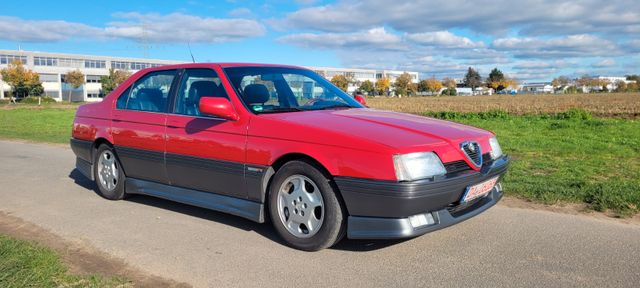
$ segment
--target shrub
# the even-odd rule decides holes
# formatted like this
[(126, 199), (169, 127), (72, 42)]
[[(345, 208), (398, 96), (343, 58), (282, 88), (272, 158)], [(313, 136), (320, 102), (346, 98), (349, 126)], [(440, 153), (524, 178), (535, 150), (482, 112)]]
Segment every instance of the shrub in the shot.
[(592, 116), (591, 112), (581, 109), (572, 108), (564, 112), (557, 113), (553, 118), (560, 120), (591, 120)]
[(56, 103), (56, 101), (54, 98), (46, 96), (40, 97), (28, 96), (30, 97), (26, 97), (21, 100), (20, 99), (20, 103), (29, 104), (38, 104), (40, 98), (40, 103), (43, 104)]

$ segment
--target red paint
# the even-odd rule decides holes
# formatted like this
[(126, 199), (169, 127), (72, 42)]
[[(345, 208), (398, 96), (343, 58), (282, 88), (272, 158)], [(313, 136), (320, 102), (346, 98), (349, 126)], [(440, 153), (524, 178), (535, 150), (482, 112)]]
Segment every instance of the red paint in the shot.
[(239, 117), (234, 108), (229, 100), (225, 98), (215, 97), (202, 97), (199, 101), (199, 108), (202, 113), (208, 115), (221, 118), (228, 120), (235, 121), (239, 120)]
[[(421, 151), (434, 151), (444, 163), (463, 159), (467, 161), (459, 147), (460, 142), (472, 140), (479, 142), (483, 151), (490, 151), (488, 140), (493, 134), (485, 130), (441, 120), (399, 113), (367, 109), (327, 110), (254, 115), (244, 106), (223, 72), (222, 67), (245, 66), (269, 66), (288, 67), (292, 66), (232, 63), (213, 64), (209, 63), (164, 66), (142, 70), (131, 77), (99, 103), (85, 104), (78, 109), (73, 128), (73, 138), (88, 140), (103, 138), (115, 145), (221, 160), (263, 165), (270, 165), (285, 155), (293, 153), (307, 155), (322, 164), (332, 175), (389, 180), (396, 180), (392, 159), (393, 155)], [(230, 120), (208, 117), (197, 117), (114, 109), (117, 97), (138, 78), (151, 71), (181, 68), (212, 68), (217, 72), (230, 99), (218, 98), (203, 98), (205, 111)]]

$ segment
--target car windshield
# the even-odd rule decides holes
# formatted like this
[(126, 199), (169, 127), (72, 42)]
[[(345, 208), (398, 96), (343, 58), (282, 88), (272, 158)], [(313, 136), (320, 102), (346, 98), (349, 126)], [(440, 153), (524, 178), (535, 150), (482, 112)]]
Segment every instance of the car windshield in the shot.
[(364, 107), (347, 94), (319, 75), (309, 70), (304, 69), (277, 67), (231, 67), (224, 69), (230, 81), (240, 96), (245, 105), (254, 113), (279, 113), (329, 109), (339, 109), (360, 108)]

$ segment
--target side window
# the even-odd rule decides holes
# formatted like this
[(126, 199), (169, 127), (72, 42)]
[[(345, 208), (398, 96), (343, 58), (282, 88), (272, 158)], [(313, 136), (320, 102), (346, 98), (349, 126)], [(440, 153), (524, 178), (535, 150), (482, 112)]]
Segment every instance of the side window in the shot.
[(125, 109), (130, 92), (131, 88), (129, 87), (121, 94), (117, 100), (116, 107), (118, 109)]
[(130, 110), (134, 110), (154, 112), (165, 112), (167, 105), (171, 86), (177, 70), (169, 70), (167, 71), (162, 71), (152, 72), (144, 76), (140, 79), (136, 81), (134, 85), (130, 88), (131, 92), (128, 100), (126, 104), (126, 109)]
[(199, 100), (203, 97), (221, 97), (228, 98), (226, 93), (216, 72), (210, 69), (187, 69), (182, 78), (182, 82), (178, 91), (174, 111), (177, 114), (196, 116), (200, 116), (199, 107)]
[[(240, 86), (242, 90), (246, 94), (253, 93), (257, 90), (261, 90), (269, 96), (267, 98), (265, 94), (266, 101), (263, 103), (248, 103), (252, 110), (260, 111), (266, 107), (277, 107), (280, 105), (280, 101), (278, 93), (275, 87), (274, 76), (271, 74), (265, 74), (263, 75), (250, 75), (243, 77), (241, 81)], [(257, 88), (257, 86), (263, 87), (265, 88)], [(245, 94), (245, 98), (248, 96)], [(253, 102), (252, 100), (247, 102)], [(246, 87), (249, 86), (249, 89)]]

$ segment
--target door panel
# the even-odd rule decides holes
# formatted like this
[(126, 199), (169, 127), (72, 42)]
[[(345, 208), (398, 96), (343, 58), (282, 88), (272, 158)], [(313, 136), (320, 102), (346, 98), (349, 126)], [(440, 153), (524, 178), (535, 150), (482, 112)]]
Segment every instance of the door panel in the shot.
[(127, 177), (137, 178), (162, 183), (168, 183), (164, 162), (165, 143), (164, 139), (166, 119), (167, 115), (163, 113), (155, 113), (121, 110), (114, 112), (112, 130), (113, 138), (116, 152), (121, 162)]
[(118, 98), (116, 109), (113, 113), (112, 132), (116, 151), (127, 176), (162, 183), (169, 183), (165, 167), (165, 135), (167, 115), (166, 111), (171, 98), (171, 88), (174, 84), (177, 70), (162, 70), (147, 73), (139, 79)]
[(246, 124), (218, 119), (176, 115), (169, 115), (167, 120), (166, 139), (166, 169), (172, 185), (225, 195), (243, 198), (247, 196), (244, 178), (244, 168), (246, 137)]
[(216, 72), (211, 69), (185, 69), (177, 90), (173, 114), (167, 115), (166, 144), (166, 167), (168, 176), (172, 185), (208, 192), (243, 198), (247, 198), (244, 170), (247, 123), (246, 118), (238, 121), (232, 121), (201, 115), (198, 108), (199, 99), (203, 97), (223, 97), (228, 99), (227, 94)]

